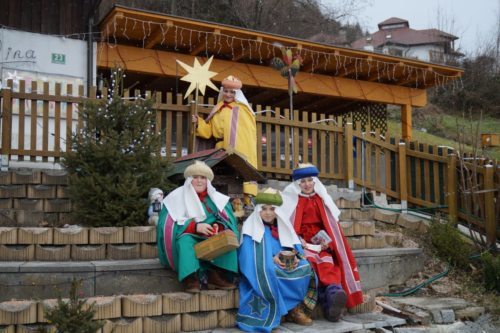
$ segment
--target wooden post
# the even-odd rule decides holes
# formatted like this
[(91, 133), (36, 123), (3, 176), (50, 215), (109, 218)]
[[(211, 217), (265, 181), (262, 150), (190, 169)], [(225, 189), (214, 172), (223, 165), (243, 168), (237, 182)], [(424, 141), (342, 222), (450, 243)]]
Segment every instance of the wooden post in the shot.
[(8, 170), (9, 158), (11, 147), (12, 113), (12, 108), (11, 87), (6, 87), (2, 89), (3, 110), (2, 111), (2, 142), (0, 148), (1, 161), (0, 165), (2, 170)]
[[(456, 154), (448, 154), (447, 169), (447, 179), (446, 192), (445, 196), (448, 207), (448, 213), (450, 222), (455, 223), (457, 222), (457, 178), (456, 174), (457, 158)], [(439, 197), (437, 193), (435, 197)]]
[(401, 112), (402, 132), (402, 136), (403, 140), (408, 141), (406, 140), (411, 140), (412, 136), (412, 107), (410, 104), (406, 104), (401, 106)]
[(485, 193), (484, 197), (485, 203), (485, 225), (487, 244), (489, 246), (494, 246), (496, 242), (496, 236), (497, 222), (495, 219), (495, 210), (494, 193), (495, 189), (494, 178), (494, 169), (492, 165), (484, 165), (484, 189)]
[(403, 141), (399, 143), (398, 151), (399, 171), (400, 186), (400, 190), (401, 210), (406, 211), (408, 207), (407, 202), (407, 177), (406, 154), (406, 145)]
[[(344, 129), (345, 147), (345, 156), (346, 164), (345, 162), (346, 178), (347, 183), (349, 189), (354, 189), (353, 168), (354, 167), (353, 162), (353, 132), (352, 123), (348, 121)], [(361, 152), (358, 152), (358, 156), (359, 154)]]

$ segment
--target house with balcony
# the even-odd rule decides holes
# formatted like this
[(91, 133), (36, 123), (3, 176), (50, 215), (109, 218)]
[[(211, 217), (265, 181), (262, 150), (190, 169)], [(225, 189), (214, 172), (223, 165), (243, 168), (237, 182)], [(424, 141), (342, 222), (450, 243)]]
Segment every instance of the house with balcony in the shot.
[(428, 29), (418, 30), (410, 28), (409, 22), (404, 19), (393, 17), (378, 24), (379, 30), (365, 37), (358, 39), (352, 43), (352, 48), (407, 58), (411, 58), (434, 63), (445, 63), (462, 55), (455, 48), (455, 42), (459, 37), (437, 29)]

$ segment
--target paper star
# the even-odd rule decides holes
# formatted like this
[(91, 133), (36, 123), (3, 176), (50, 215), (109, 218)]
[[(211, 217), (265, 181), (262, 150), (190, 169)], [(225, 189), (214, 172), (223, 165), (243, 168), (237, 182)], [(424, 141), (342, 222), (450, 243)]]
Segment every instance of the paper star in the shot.
[(195, 56), (194, 67), (189, 66), (178, 60), (176, 61), (189, 73), (180, 79), (183, 81), (190, 82), (190, 86), (189, 86), (184, 98), (187, 98), (191, 92), (195, 89), (197, 85), (199, 90), (202, 95), (204, 95), (207, 86), (219, 92), (219, 90), (209, 79), (213, 77), (218, 74), (215, 72), (209, 71), (209, 67), (213, 59), (212, 55), (202, 67)]
[(18, 81), (23, 79), (23, 77), (19, 76), (16, 69), (13, 73), (7, 72), (7, 80), (12, 79), (14, 83), (18, 83), (20, 82)]

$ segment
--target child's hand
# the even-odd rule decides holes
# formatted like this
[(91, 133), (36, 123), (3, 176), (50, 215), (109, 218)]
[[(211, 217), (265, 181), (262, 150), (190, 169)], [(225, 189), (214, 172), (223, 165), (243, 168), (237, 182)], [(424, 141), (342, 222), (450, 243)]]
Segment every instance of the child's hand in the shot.
[(212, 226), (206, 223), (197, 223), (196, 225), (196, 229), (195, 229), (197, 233), (204, 235), (208, 237), (213, 235), (214, 234), (214, 230)]
[(275, 255), (273, 259), (274, 263), (279, 266), (279, 267), (283, 269), (285, 268), (285, 264), (280, 260), (279, 253)]
[(299, 260), (296, 256), (294, 259), (293, 269), (294, 268), (295, 269), (298, 265), (299, 264)]

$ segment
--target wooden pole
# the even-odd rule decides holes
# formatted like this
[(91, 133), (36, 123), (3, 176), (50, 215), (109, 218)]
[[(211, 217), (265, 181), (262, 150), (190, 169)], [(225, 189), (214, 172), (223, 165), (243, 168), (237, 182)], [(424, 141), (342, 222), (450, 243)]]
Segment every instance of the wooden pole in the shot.
[(399, 168), (400, 190), (401, 210), (406, 211), (408, 207), (407, 202), (407, 176), (406, 153), (406, 145), (404, 142), (400, 142), (398, 148)]
[(447, 168), (447, 178), (446, 195), (446, 199), (448, 207), (448, 213), (450, 222), (455, 223), (457, 222), (457, 180), (456, 172), (457, 160), (457, 155), (453, 154), (448, 155)]
[(349, 189), (354, 189), (353, 168), (354, 167), (353, 162), (353, 134), (352, 123), (348, 121), (344, 129), (345, 147), (345, 157), (346, 165), (345, 163), (346, 181)]
[(8, 87), (2, 88), (2, 98), (3, 102), (2, 121), (2, 142), (0, 147), (0, 151), (1, 159), (0, 165), (3, 170), (8, 168), (9, 157), (11, 149), (12, 113), (12, 100), (11, 96), (12, 82), (10, 79), (8, 82)]
[(487, 242), (487, 246), (495, 246), (496, 240), (496, 236), (497, 222), (495, 219), (495, 212), (494, 191), (499, 189), (495, 189), (494, 178), (494, 169), (492, 165), (484, 165), (484, 188), (485, 192), (484, 196), (485, 208), (485, 226)]
[(188, 151), (190, 154), (195, 152), (196, 150), (196, 126), (192, 121), (192, 117), (193, 115), (198, 116), (198, 104), (199, 90), (199, 86), (197, 82), (195, 92), (195, 97), (194, 104), (191, 100), (190, 117), (189, 121), (190, 127), (190, 138), (189, 142)]

